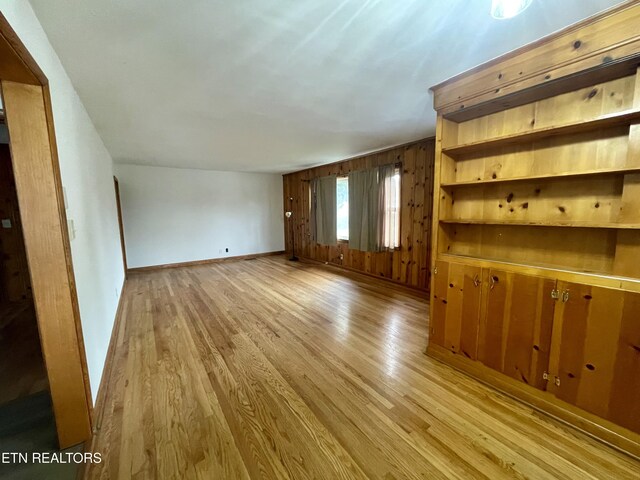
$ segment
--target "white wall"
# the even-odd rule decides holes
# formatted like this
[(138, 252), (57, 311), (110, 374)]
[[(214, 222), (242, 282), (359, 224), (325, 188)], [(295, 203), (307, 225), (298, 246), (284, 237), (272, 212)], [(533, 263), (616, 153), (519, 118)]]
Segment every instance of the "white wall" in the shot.
[(49, 80), (62, 180), (66, 193), (68, 206), (67, 218), (75, 224), (75, 239), (70, 241), (92, 393), (95, 400), (101, 378), (124, 275), (122, 263), (113, 184), (113, 162), (49, 41), (30, 5), (26, 0), (0, 0), (0, 9)]
[(284, 250), (282, 180), (281, 175), (214, 171), (128, 165), (116, 165), (116, 171), (120, 186), (128, 264), (130, 268), (192, 261)]

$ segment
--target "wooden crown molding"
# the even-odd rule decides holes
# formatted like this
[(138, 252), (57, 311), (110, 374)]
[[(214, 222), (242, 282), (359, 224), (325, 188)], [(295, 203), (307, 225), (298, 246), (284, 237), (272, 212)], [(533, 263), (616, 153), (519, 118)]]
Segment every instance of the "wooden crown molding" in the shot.
[(48, 79), (26, 48), (10, 25), (6, 18), (0, 12), (0, 78), (5, 81), (12, 81), (18, 83), (43, 86), (48, 84)]
[[(637, 27), (640, 23), (640, 2), (633, 0), (621, 4), (492, 60), (451, 78), (431, 88), (434, 93), (434, 108), (445, 117), (457, 121), (462, 121), (495, 111), (535, 100), (538, 96), (530, 90), (566, 79), (572, 79), (556, 87), (554, 94), (573, 85), (576, 81), (575, 76), (581, 73), (606, 69), (608, 76), (622, 76), (633, 73), (640, 62), (640, 31)], [(520, 101), (513, 96), (526, 91), (530, 93)], [(493, 109), (486, 104), (493, 104), (497, 107)], [(466, 113), (473, 110), (479, 113)]]

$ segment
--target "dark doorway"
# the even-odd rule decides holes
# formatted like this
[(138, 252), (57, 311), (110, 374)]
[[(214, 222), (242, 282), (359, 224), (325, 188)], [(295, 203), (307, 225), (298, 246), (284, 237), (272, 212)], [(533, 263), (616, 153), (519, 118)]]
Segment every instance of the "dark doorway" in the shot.
[[(43, 356), (31, 285), (28, 260), (25, 246), (17, 192), (11, 158), (6, 127), (0, 119), (0, 452), (58, 452), (58, 441), (47, 373)], [(3, 466), (3, 474), (10, 478), (76, 478), (79, 465), (67, 464), (48, 466), (30, 462), (26, 464), (14, 463)]]
[[(0, 337), (0, 406), (23, 397), (48, 390), (48, 382), (42, 354), (40, 340), (31, 289), (31, 285), (21, 223), (16, 189), (8, 144), (0, 142)], [(0, 129), (6, 128), (3, 124)]]

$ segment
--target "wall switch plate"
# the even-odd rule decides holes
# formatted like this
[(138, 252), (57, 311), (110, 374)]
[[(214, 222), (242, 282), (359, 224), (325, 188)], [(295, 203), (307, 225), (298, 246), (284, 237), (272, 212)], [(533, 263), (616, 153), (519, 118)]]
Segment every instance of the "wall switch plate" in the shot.
[(1, 220), (2, 226), (2, 228), (7, 229), (8, 229), (12, 228), (12, 224), (11, 219), (6, 218)]
[(76, 233), (73, 219), (68, 219), (69, 240), (72, 241), (75, 239)]

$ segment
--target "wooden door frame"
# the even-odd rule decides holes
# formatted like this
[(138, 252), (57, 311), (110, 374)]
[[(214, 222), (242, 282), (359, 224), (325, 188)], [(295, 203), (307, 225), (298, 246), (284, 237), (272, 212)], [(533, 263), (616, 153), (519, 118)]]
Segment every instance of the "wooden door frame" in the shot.
[(123, 219), (122, 214), (120, 192), (119, 181), (117, 177), (113, 176), (117, 210), (119, 229), (121, 246), (125, 276), (126, 277), (128, 269), (127, 262), (126, 251), (126, 247), (124, 233)]
[(92, 413), (93, 407), (71, 253), (57, 150), (48, 80), (2, 14), (0, 12), (0, 83), (6, 124), (9, 131), (10, 147), (33, 293), (42, 350), (47, 372), (60, 447), (65, 448), (88, 440), (92, 433)]

